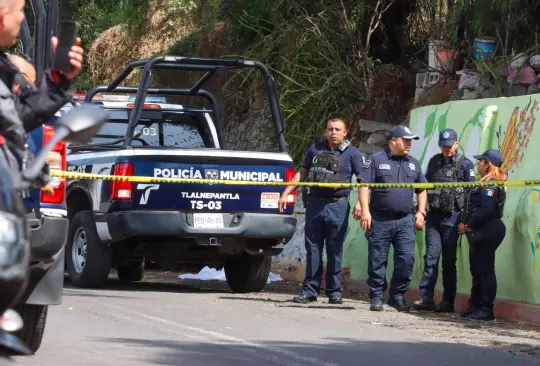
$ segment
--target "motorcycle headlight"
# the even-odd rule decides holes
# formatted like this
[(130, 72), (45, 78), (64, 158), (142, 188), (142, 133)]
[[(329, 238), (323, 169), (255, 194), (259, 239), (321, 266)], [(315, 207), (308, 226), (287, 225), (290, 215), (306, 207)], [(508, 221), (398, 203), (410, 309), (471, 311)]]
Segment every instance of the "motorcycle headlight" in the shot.
[(0, 212), (0, 268), (7, 266), (11, 266), (21, 261), (21, 258), (24, 258), (24, 252), (25, 248), (24, 241), (24, 221), (22, 218), (6, 212)]

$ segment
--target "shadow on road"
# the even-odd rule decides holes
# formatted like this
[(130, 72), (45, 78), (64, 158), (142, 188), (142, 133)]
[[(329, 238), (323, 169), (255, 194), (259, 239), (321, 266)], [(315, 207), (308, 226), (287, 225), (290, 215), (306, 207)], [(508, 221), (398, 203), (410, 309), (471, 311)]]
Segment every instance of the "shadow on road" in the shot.
[(253, 302), (274, 303), (278, 307), (304, 308), (327, 309), (356, 310), (356, 307), (352, 306), (346, 306), (346, 299), (344, 305), (329, 305), (327, 301), (323, 302), (319, 301), (318, 303), (314, 304), (300, 304), (292, 302), (292, 297), (288, 299), (284, 300), (275, 299), (271, 298), (251, 297), (233, 296), (220, 296), (219, 298), (223, 300), (249, 301)]
[(100, 341), (105, 342), (112, 342), (124, 345), (136, 346), (141, 355), (140, 361), (155, 365), (187, 365), (191, 366), (208, 365), (303, 365), (307, 366), (364, 365), (384, 366), (391, 365), (409, 366), (421, 364), (440, 365), (511, 366), (540, 365), (540, 358), (530, 357), (527, 352), (514, 352), (453, 343), (430, 342), (374, 341), (362, 341), (350, 339), (328, 339), (326, 344), (298, 342), (265, 341), (257, 344), (216, 339), (203, 342), (147, 340), (119, 338), (108, 338)]
[[(178, 273), (159, 271), (147, 271), (142, 282), (123, 282), (118, 279), (115, 272), (112, 270), (108, 280), (104, 287), (94, 289), (90, 288), (80, 289), (82, 293), (95, 293), (96, 290), (107, 291), (121, 291), (160, 292), (183, 293), (232, 293), (226, 282), (210, 280), (209, 281), (195, 280), (181, 280), (177, 279)], [(271, 283), (267, 285), (261, 293), (271, 293), (292, 294), (297, 292), (297, 285), (292, 283), (282, 282), (278, 283)], [(72, 286), (69, 276), (65, 275), (64, 288), (77, 289), (77, 287)]]

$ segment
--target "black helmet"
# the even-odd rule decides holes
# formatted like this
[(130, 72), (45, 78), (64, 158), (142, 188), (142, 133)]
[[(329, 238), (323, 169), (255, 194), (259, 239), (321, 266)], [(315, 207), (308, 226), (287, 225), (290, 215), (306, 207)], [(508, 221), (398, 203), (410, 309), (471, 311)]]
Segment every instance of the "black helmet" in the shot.
[(0, 147), (0, 315), (17, 302), (26, 288), (30, 255), (30, 246), (24, 206), (22, 197), (15, 186), (19, 172), (11, 167), (12, 159), (5, 145)]

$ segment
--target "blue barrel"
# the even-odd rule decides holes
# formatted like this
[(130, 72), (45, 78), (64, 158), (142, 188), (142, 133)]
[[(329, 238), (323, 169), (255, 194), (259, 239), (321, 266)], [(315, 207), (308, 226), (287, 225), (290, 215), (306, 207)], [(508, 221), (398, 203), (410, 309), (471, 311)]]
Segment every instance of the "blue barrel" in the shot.
[(493, 56), (497, 47), (497, 38), (491, 38), (483, 37), (481, 38), (475, 38), (474, 43), (474, 58), (477, 60), (482, 60), (489, 57)]

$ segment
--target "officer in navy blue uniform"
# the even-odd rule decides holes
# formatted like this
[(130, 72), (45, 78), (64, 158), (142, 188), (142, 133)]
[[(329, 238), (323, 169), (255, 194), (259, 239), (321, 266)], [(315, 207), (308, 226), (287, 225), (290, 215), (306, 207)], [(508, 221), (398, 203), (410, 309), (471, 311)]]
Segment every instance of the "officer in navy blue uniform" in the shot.
[[(459, 234), (466, 234), (469, 244), (469, 251), (470, 269), (472, 277), (472, 286), (468, 309), (461, 315), (465, 318), (475, 320), (494, 320), (493, 304), (496, 296), (497, 284), (495, 269), (495, 252), (505, 238), (506, 228), (502, 220), (506, 195), (506, 191), (504, 187), (487, 186), (470, 190), (467, 196), (462, 220), (458, 228)], [(477, 171), (481, 176), (480, 181), (488, 182), (493, 181), (503, 181), (507, 180), (507, 174), (501, 169), (502, 157), (499, 151), (490, 149), (481, 154), (473, 157), (479, 160)]]
[[(404, 296), (410, 284), (414, 261), (415, 235), (415, 228), (421, 230), (425, 221), (427, 194), (425, 189), (416, 189), (418, 208), (415, 213), (412, 188), (373, 188), (369, 198), (369, 187), (360, 187), (361, 215), (361, 228), (366, 231), (366, 237), (368, 241), (368, 278), (367, 283), (370, 287), (371, 311), (383, 311), (383, 294), (387, 287), (386, 270), (390, 245), (394, 246), (394, 268), (390, 286), (388, 304), (400, 311), (410, 311)], [(413, 140), (419, 140), (418, 136), (414, 135), (407, 127), (399, 125), (390, 130), (388, 147), (383, 151), (373, 154), (365, 172), (363, 181), (369, 183), (427, 183), (426, 179), (423, 174), (419, 162), (408, 154)]]
[[(306, 208), (305, 219), (305, 247), (307, 252), (305, 277), (301, 293), (292, 300), (298, 303), (309, 303), (317, 300), (320, 290), (323, 268), (322, 251), (326, 244), (327, 264), (326, 284), (325, 291), (331, 304), (342, 304), (341, 274), (343, 245), (348, 226), (350, 208), (349, 201), (350, 189), (339, 189), (315, 187), (310, 187), (303, 194)], [(363, 172), (365, 161), (363, 154), (346, 140), (347, 127), (344, 121), (340, 119), (329, 119), (325, 130), (326, 140), (313, 144), (306, 153), (300, 169), (293, 178), (291, 182), (307, 181), (311, 182), (344, 183), (351, 183), (353, 173), (358, 179)], [(280, 213), (286, 206), (287, 196), (297, 187), (289, 186), (284, 191), (279, 201)], [(358, 201), (354, 208), (354, 217), (360, 217), (360, 205)]]
[[(433, 189), (428, 191), (428, 211), (426, 221), (426, 252), (424, 258), (424, 273), (419, 285), (420, 293), (420, 298), (413, 303), (413, 307), (417, 310), (423, 310), (439, 312), (453, 312), (457, 281), (456, 258), (458, 235), (457, 229), (461, 213), (464, 206), (465, 192), (463, 188), (457, 188)], [(451, 129), (445, 129), (439, 133), (439, 145), (441, 153), (434, 155), (429, 161), (426, 173), (426, 179), (430, 182), (466, 182), (475, 180), (475, 171), (474, 164), (462, 154), (456, 154), (459, 144), (457, 132)], [(439, 272), (438, 267), (442, 250), (443, 299), (437, 306), (433, 300), (434, 292)]]

